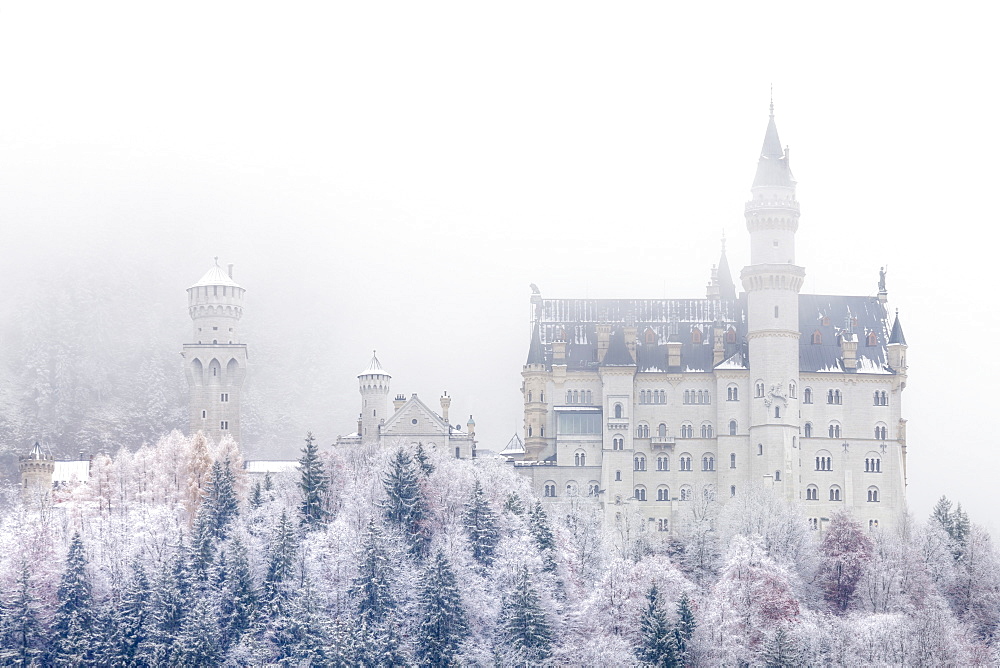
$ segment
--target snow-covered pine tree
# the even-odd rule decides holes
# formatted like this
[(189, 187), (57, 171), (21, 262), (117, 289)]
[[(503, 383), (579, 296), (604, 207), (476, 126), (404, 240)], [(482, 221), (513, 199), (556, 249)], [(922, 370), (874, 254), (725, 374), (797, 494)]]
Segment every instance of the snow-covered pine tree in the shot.
[(552, 643), (551, 629), (545, 615), (538, 595), (535, 590), (527, 567), (522, 567), (515, 580), (513, 590), (507, 598), (504, 607), (503, 638), (515, 654), (514, 662), (527, 663), (540, 663), (551, 655)]
[(646, 606), (643, 610), (639, 622), (639, 645), (636, 649), (636, 656), (643, 665), (666, 668), (678, 665), (674, 629), (671, 629), (666, 612), (662, 607), (658, 590), (654, 583), (647, 593), (646, 598)]
[(313, 436), (310, 431), (305, 438), (306, 443), (302, 451), (302, 456), (299, 460), (299, 467), (301, 478), (299, 484), (303, 497), (300, 507), (302, 524), (308, 528), (315, 528), (325, 521), (329, 512), (323, 507), (323, 496), (327, 489), (329, 483)]
[(182, 666), (210, 666), (218, 664), (221, 657), (217, 606), (213, 605), (212, 596), (203, 591), (201, 595), (197, 595), (190, 612), (184, 619), (180, 629), (174, 639), (169, 665)]
[(761, 663), (767, 668), (793, 668), (803, 665), (801, 648), (795, 638), (788, 630), (785, 625), (781, 625), (770, 635), (766, 639), (760, 655)]
[(466, 510), (463, 516), (463, 525), (473, 553), (473, 557), (481, 564), (488, 566), (492, 564), (495, 552), (500, 536), (497, 516), (490, 506), (485, 496), (480, 481), (476, 478), (471, 498), (465, 505)]
[(108, 663), (118, 666), (140, 665), (144, 663), (143, 649), (147, 643), (152, 630), (151, 606), (152, 602), (152, 593), (148, 577), (140, 561), (136, 558), (131, 565), (131, 572), (123, 586), (118, 606), (112, 611), (112, 621), (113, 631), (106, 658)]
[(414, 457), (423, 475), (427, 476), (434, 472), (435, 468), (431, 462), (422, 445), (422, 442), (418, 442), (415, 451)]
[(222, 637), (222, 645), (225, 650), (232, 645), (238, 643), (243, 634), (249, 630), (257, 617), (259, 605), (257, 594), (252, 577), (246, 548), (238, 538), (233, 538), (226, 551), (226, 560), (227, 566), (222, 585), (220, 624)]
[(287, 597), (287, 588), (282, 585), (292, 577), (297, 544), (294, 527), (287, 517), (287, 513), (283, 511), (274, 532), (263, 585), (263, 600), (269, 607), (269, 613), (272, 619), (282, 614)]
[(66, 562), (66, 566), (57, 590), (58, 606), (55, 613), (52, 629), (51, 663), (55, 665), (76, 666), (90, 662), (93, 658), (92, 650), (95, 643), (94, 612), (94, 602), (85, 549), (78, 531), (72, 537)]
[(386, 492), (386, 499), (383, 505), (386, 519), (397, 527), (405, 538), (411, 554), (421, 558), (425, 556), (429, 541), (424, 521), (427, 514), (426, 505), (420, 488), (417, 470), (412, 458), (400, 447), (391, 460), (383, 481)]
[(677, 610), (677, 620), (673, 628), (674, 642), (677, 660), (679, 665), (690, 665), (690, 644), (697, 626), (687, 593), (683, 593), (678, 601)]
[(192, 598), (192, 579), (190, 550), (184, 543), (182, 537), (170, 560), (165, 563), (158, 579), (153, 602), (154, 633), (150, 636), (145, 647), (141, 648), (153, 665), (170, 664), (174, 641), (181, 629), (193, 603)]
[(436, 667), (459, 665), (457, 660), (462, 640), (468, 629), (456, 578), (450, 564), (440, 549), (426, 569), (418, 596), (420, 611), (420, 621), (417, 633), (415, 654), (419, 665)]
[(553, 532), (549, 523), (547, 515), (540, 501), (536, 500), (534, 505), (529, 511), (529, 529), (535, 541), (543, 560), (543, 571), (548, 572), (554, 572), (556, 568), (555, 555), (556, 544)]
[(515, 515), (520, 516), (524, 515), (525, 507), (521, 497), (515, 492), (510, 492), (504, 505), (504, 510)]
[(251, 491), (249, 502), (252, 509), (256, 509), (263, 505), (264, 501), (262, 486), (260, 480), (255, 481)]
[(36, 664), (41, 654), (42, 641), (40, 624), (36, 612), (36, 601), (30, 579), (30, 573), (27, 561), (22, 561), (12, 595), (4, 602), (2, 619), (0, 617), (0, 664), (5, 665), (27, 666)]
[(368, 617), (370, 623), (385, 618), (397, 604), (392, 592), (393, 564), (389, 557), (384, 538), (378, 525), (373, 518), (369, 521), (364, 538), (361, 557), (358, 564), (358, 576), (352, 581), (351, 594), (356, 601), (359, 616)]

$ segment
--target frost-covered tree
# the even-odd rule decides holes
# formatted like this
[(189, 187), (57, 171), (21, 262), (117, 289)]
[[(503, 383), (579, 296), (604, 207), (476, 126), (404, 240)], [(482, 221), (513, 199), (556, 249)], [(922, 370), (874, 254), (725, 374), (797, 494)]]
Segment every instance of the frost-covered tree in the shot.
[(785, 626), (781, 625), (772, 633), (768, 635), (761, 653), (761, 663), (768, 668), (794, 668), (802, 665), (801, 650), (796, 639)]
[(555, 537), (546, 512), (540, 501), (536, 500), (534, 505), (530, 509), (528, 514), (529, 524), (529, 529), (535, 541), (537, 548), (542, 556), (543, 562), (543, 569), (547, 572), (553, 572), (556, 568), (556, 562), (555, 558), (556, 544)]
[(71, 541), (65, 568), (57, 591), (58, 603), (53, 622), (51, 662), (55, 665), (76, 666), (93, 660), (93, 648), (96, 643), (95, 622), (95, 604), (92, 594), (92, 586), (85, 549), (79, 533), (75, 533)]
[(157, 582), (153, 604), (154, 632), (150, 636), (143, 651), (153, 664), (170, 662), (175, 640), (178, 636), (192, 607), (193, 573), (192, 575), (190, 550), (181, 540), (174, 550), (171, 558), (164, 563)]
[(873, 547), (871, 539), (857, 522), (846, 512), (837, 512), (832, 515), (830, 523), (824, 535), (820, 550), (821, 556), (818, 577), (824, 596), (829, 604), (837, 611), (842, 613), (847, 610), (867, 565), (871, 559)]
[(541, 663), (551, 655), (552, 647), (552, 631), (527, 568), (522, 566), (514, 581), (513, 589), (507, 597), (504, 606), (503, 630), (502, 639), (514, 653), (513, 658), (522, 663)]
[(288, 593), (284, 584), (292, 578), (295, 561), (295, 557), (298, 546), (293, 525), (288, 518), (287, 513), (283, 511), (273, 532), (263, 585), (263, 599), (270, 607), (270, 613), (272, 617), (281, 613)]
[(324, 469), (313, 435), (310, 431), (305, 438), (306, 443), (299, 461), (300, 478), (299, 486), (302, 493), (302, 501), (300, 507), (302, 524), (309, 528), (316, 528), (327, 519), (329, 514), (323, 503), (323, 497), (328, 487), (328, 478)]
[(377, 523), (372, 518), (367, 525), (361, 556), (358, 562), (358, 575), (352, 580), (351, 593), (356, 601), (359, 615), (375, 620), (383, 619), (397, 605), (392, 591), (394, 566), (388, 552), (388, 547)]
[(222, 583), (220, 619), (222, 644), (224, 648), (239, 642), (244, 633), (248, 632), (257, 619), (259, 608), (259, 602), (252, 576), (246, 548), (238, 538), (233, 538), (225, 552), (227, 567)]
[(41, 627), (37, 614), (37, 601), (32, 589), (30, 572), (26, 561), (22, 561), (12, 593), (4, 602), (0, 619), (0, 662), (4, 665), (16, 665), (23, 666), (34, 665), (41, 655), (42, 639)]
[(170, 656), (170, 664), (180, 666), (206, 666), (215, 665), (219, 662), (221, 646), (218, 623), (218, 612), (208, 595), (196, 596), (190, 614), (186, 616), (174, 640)]
[(425, 520), (427, 514), (426, 503), (420, 488), (417, 469), (413, 459), (400, 447), (391, 459), (383, 480), (386, 496), (383, 506), (386, 519), (400, 530), (407, 542), (411, 553), (419, 557), (425, 556), (429, 541)]
[(142, 664), (145, 660), (143, 654), (152, 633), (152, 592), (149, 580), (141, 561), (133, 560), (130, 574), (123, 586), (119, 603), (112, 613), (113, 632), (109, 645), (107, 657), (108, 663), (125, 666)]
[(458, 665), (458, 656), (461, 644), (468, 628), (456, 577), (443, 553), (439, 550), (426, 569), (418, 596), (420, 619), (417, 633), (415, 654), (419, 664), (425, 666), (447, 666)]
[(435, 468), (425, 450), (423, 447), (422, 442), (418, 442), (414, 454), (414, 458), (418, 465), (421, 472), (424, 476), (427, 476), (434, 472)]
[(682, 593), (677, 605), (677, 619), (673, 629), (673, 635), (677, 660), (682, 665), (688, 665), (690, 661), (690, 647), (697, 625), (695, 617), (687, 593)]
[(471, 498), (465, 505), (466, 509), (462, 519), (465, 532), (470, 544), (474, 558), (483, 565), (488, 566), (492, 564), (496, 548), (500, 538), (497, 515), (490, 506), (483, 491), (480, 481), (476, 478)]
[(674, 632), (668, 620), (667, 613), (663, 608), (658, 589), (654, 583), (646, 595), (646, 606), (640, 619), (639, 636), (639, 644), (636, 650), (636, 657), (645, 665), (667, 668), (677, 666), (677, 649)]

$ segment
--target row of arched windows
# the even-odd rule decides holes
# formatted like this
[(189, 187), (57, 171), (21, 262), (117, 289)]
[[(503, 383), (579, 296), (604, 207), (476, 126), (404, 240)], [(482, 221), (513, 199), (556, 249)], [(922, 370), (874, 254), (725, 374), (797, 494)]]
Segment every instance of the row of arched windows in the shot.
[(879, 406), (888, 406), (888, 396), (887, 392), (883, 391), (874, 391), (874, 405)]
[(683, 397), (683, 404), (711, 404), (711, 396), (709, 390), (685, 390)]
[(566, 404), (592, 404), (592, 391), (588, 390), (567, 390), (566, 395)]
[[(888, 431), (887, 426), (883, 423), (878, 423), (874, 428), (874, 438), (877, 440), (888, 440)], [(841, 425), (836, 421), (832, 421), (828, 428), (828, 438), (840, 438), (842, 434)], [(812, 438), (814, 435), (814, 429), (811, 422), (806, 422), (803, 427), (804, 438)]]
[(667, 404), (665, 390), (641, 390), (639, 396), (639, 404)]
[[(827, 395), (827, 403), (834, 405), (842, 405), (843, 401), (843, 396), (840, 390), (830, 389)], [(874, 405), (879, 406), (888, 406), (888, 393), (884, 391), (875, 391), (873, 397)], [(804, 389), (803, 404), (813, 404), (813, 392), (811, 388)], [(790, 396), (795, 396), (791, 391)]]
[[(867, 491), (867, 501), (874, 503), (880, 502), (880, 494), (879, 489), (875, 486), (870, 486)], [(834, 485), (829, 488), (828, 495), (830, 501), (842, 501), (842, 496), (841, 487)], [(819, 488), (815, 485), (809, 485), (806, 489), (806, 500), (819, 500)]]

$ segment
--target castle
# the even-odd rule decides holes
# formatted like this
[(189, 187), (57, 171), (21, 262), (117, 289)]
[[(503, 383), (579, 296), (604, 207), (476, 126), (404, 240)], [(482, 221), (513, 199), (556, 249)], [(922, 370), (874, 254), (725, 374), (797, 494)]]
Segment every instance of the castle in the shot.
[(724, 247), (703, 299), (545, 299), (533, 285), (532, 337), (523, 370), (524, 442), (510, 444), (505, 452), (542, 498), (555, 503), (575, 497), (596, 497), (610, 516), (619, 516), (625, 507), (640, 510), (654, 528), (667, 533), (690, 515), (691, 502), (704, 498), (738, 502), (742, 493), (761, 483), (802, 506), (812, 529), (820, 530), (834, 511), (845, 507), (870, 527), (892, 523), (905, 503), (906, 433), (900, 403), (907, 376), (906, 343), (898, 317), (889, 322), (884, 269), (872, 296), (800, 295), (806, 270), (795, 264), (795, 238), (800, 214), (788, 152), (779, 142), (772, 106), (745, 216), (751, 243), (750, 263), (739, 274), (743, 292), (737, 295)]

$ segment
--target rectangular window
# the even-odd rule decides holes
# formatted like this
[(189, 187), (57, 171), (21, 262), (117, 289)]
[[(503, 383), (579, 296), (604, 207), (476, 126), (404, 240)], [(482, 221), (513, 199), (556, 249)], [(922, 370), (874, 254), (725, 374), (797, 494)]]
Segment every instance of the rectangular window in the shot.
[(227, 393), (222, 393), (220, 397), (220, 401), (224, 403), (229, 401), (229, 394)]
[(599, 413), (560, 413), (558, 416), (558, 434), (563, 435), (598, 435), (602, 433), (602, 415)]
[(207, 411), (202, 409), (201, 414), (202, 419), (208, 418), (207, 417)]
[(220, 430), (228, 430), (228, 421), (221, 421), (220, 424)]

